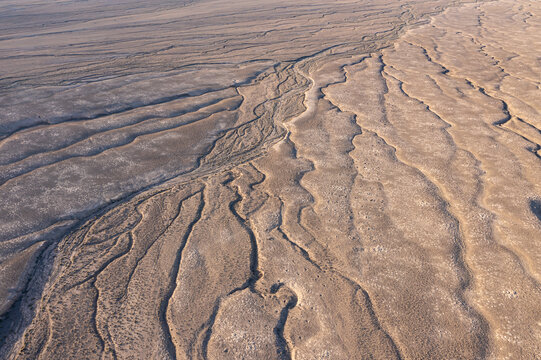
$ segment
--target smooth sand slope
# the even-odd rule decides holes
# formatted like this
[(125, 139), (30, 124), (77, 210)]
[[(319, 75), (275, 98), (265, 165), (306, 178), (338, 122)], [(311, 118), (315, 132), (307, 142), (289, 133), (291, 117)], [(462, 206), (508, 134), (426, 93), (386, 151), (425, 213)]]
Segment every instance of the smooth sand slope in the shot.
[[(465, 4), (442, 2), (308, 2), (295, 5), (245, 1), (234, 5), (219, 1), (153, 5), (126, 3), (63, 3), (66, 21), (58, 23), (43, 15), (56, 10), (54, 5), (30, 3), (20, 8), (5, 4), (8, 20), (0, 36), (0, 60), (9, 75), (0, 78), (1, 127), (0, 152), (0, 269), (0, 357), (16, 359), (98, 358), (103, 359), (541, 359), (541, 3), (527, 0), (500, 0)], [(121, 18), (105, 18), (97, 9), (109, 14), (124, 13)], [(41, 15), (46, 23), (41, 31), (34, 25)]]

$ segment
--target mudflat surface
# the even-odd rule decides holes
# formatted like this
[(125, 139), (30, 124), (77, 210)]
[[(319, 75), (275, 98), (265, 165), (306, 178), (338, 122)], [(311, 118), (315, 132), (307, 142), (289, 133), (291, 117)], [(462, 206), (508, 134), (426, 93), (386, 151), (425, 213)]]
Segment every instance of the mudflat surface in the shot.
[(541, 3), (527, 0), (466, 3), (443, 1), (301, 2), (242, 1), (142, 2), (138, 1), (5, 1), (0, 6), (0, 357), (11, 359), (110, 358), (179, 359), (541, 359)]

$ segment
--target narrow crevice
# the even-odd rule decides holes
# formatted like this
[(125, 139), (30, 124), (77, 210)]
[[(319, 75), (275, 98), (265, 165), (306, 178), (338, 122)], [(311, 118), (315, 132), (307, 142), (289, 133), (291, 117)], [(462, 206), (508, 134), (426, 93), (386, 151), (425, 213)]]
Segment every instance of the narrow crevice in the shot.
[[(258, 268), (259, 259), (258, 244), (255, 235), (246, 219), (241, 216), (236, 209), (237, 204), (241, 202), (243, 199), (237, 188), (235, 192), (237, 198), (230, 202), (229, 207), (231, 212), (248, 235), (250, 240), (251, 249), (250, 254), (250, 276), (244, 284), (239, 287), (232, 290), (228, 295), (230, 295), (236, 292), (249, 288), (253, 293), (257, 293), (255, 288), (255, 284), (261, 277), (261, 273)], [(230, 177), (223, 185), (229, 184), (234, 179)]]
[(277, 349), (277, 354), (280, 360), (287, 360), (291, 359), (291, 347), (284, 335), (284, 331), (286, 322), (290, 311), (292, 309), (297, 305), (298, 299), (296, 295), (293, 293), (280, 313), (280, 316), (278, 322), (273, 331), (275, 335), (276, 339), (275, 341)]
[(203, 326), (204, 335), (201, 344), (201, 350), (199, 355), (204, 359), (202, 360), (208, 360), (208, 346), (210, 339), (212, 335), (212, 331), (222, 300), (220, 297), (216, 301), (211, 314), (208, 320)]
[[(159, 311), (159, 317), (165, 339), (166, 348), (171, 358), (176, 360), (176, 348), (171, 335), (170, 327), (167, 321), (167, 312), (171, 298), (177, 286), (178, 278), (180, 271), (180, 265), (182, 258), (183, 251), (186, 245), (194, 227), (202, 217), (202, 213), (205, 206), (204, 198), (202, 195), (204, 188), (190, 197), (191, 198), (199, 194), (200, 201), (193, 220), (190, 222), (180, 243), (179, 249), (177, 251), (176, 257), (170, 272), (170, 281), (167, 288), (166, 293), (160, 304)], [(185, 203), (188, 199), (184, 199), (181, 203)]]
[(537, 218), (541, 223), (541, 200), (537, 199), (532, 199), (534, 200), (530, 200), (529, 205), (531, 211)]

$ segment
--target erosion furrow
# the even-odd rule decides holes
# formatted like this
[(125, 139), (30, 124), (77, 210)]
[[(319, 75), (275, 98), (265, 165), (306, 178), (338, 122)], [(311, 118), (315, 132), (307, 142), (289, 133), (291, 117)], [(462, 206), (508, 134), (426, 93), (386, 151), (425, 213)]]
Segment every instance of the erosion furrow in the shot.
[(176, 258), (170, 272), (170, 277), (171, 279), (166, 293), (161, 302), (159, 316), (165, 336), (167, 349), (171, 358), (175, 359), (177, 351), (171, 335), (171, 330), (172, 324), (167, 323), (167, 312), (171, 298), (176, 288), (182, 255), (186, 242), (187, 242), (193, 228), (200, 219), (205, 205), (203, 201), (202, 193), (203, 189), (202, 191), (191, 196), (200, 195), (199, 203), (200, 203), (193, 221), (188, 226), (178, 249)]
[(0, 9), (0, 66), (5, 74), (0, 80), (0, 353), (2, 359), (297, 359), (536, 359), (541, 352), (541, 280), (540, 276), (541, 196), (540, 64), (536, 51), (541, 41), (540, 3), (533, 0), (412, 0), (407, 3), (305, 0), (292, 4), (264, 0), (222, 1), (93, 2), (37, 3), (33, 0), (5, 0)]

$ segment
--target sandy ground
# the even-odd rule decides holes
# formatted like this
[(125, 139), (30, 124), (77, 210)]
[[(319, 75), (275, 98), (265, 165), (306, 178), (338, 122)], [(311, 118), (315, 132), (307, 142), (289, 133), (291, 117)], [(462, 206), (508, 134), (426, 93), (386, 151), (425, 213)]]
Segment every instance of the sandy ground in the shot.
[(541, 359), (541, 3), (529, 0), (503, 0), (463, 4), (448, 1), (300, 2), (243, 1), (141, 2), (7, 0), (0, 7), (0, 359), (40, 359)]

